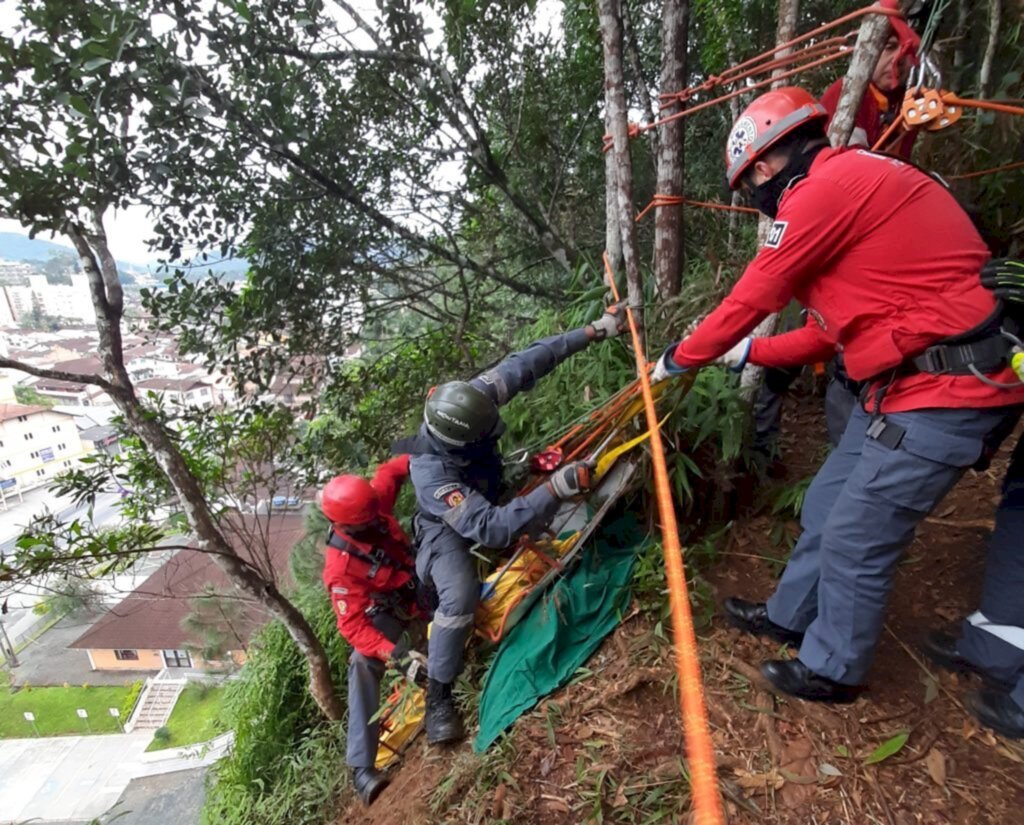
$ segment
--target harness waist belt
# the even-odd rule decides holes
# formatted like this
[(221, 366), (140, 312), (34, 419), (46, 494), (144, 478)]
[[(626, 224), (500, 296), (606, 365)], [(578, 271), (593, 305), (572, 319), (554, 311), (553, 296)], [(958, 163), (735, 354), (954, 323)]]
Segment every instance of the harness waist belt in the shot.
[(952, 344), (937, 344), (928, 348), (920, 355), (908, 361), (900, 371), (903, 375), (924, 372), (935, 374), (968, 375), (978, 372), (985, 373), (997, 372), (1006, 365), (1006, 360), (1012, 348), (1011, 342), (1000, 333), (970, 343)]

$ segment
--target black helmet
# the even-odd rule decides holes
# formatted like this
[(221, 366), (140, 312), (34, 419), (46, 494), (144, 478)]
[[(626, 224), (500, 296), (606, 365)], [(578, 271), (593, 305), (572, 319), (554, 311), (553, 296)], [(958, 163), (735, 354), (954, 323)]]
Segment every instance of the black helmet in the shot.
[(481, 441), (495, 433), (500, 420), (497, 405), (487, 394), (467, 382), (455, 381), (438, 386), (428, 397), (424, 410), (424, 421), (429, 432), (446, 444), (461, 447)]

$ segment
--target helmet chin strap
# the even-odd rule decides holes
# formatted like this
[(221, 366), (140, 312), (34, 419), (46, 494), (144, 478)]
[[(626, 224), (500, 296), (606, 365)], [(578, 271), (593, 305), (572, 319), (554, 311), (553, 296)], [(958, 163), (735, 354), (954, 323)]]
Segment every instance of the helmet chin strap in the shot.
[(751, 202), (761, 212), (771, 219), (775, 219), (778, 213), (779, 203), (784, 192), (793, 184), (806, 175), (814, 159), (825, 144), (806, 149), (807, 141), (793, 147), (786, 164), (782, 169), (765, 182), (750, 189)]

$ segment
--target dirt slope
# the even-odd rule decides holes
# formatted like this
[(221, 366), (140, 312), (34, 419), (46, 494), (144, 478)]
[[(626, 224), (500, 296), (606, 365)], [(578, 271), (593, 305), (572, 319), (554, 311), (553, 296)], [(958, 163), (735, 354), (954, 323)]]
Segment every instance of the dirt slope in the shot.
[[(1015, 825), (1024, 821), (1024, 748), (981, 729), (964, 711), (960, 701), (971, 680), (927, 671), (914, 646), (928, 628), (949, 625), (976, 607), (986, 540), (1006, 451), (988, 472), (970, 473), (923, 527), (899, 569), (889, 622), (872, 674), (870, 691), (850, 707), (831, 707), (773, 697), (760, 681), (755, 666), (778, 652), (774, 644), (749, 638), (715, 620), (704, 632), (702, 646), (708, 704), (730, 823), (932, 825)], [(655, 613), (636, 609), (587, 666), (594, 674), (555, 694), (517, 724), (510, 738), (480, 758), (464, 747), (449, 752), (416, 744), (381, 799), (368, 811), (350, 803), (337, 823), (515, 822), (540, 823), (687, 821), (688, 791), (680, 759), (682, 750), (671, 658)], [(771, 560), (783, 552), (769, 538), (778, 532), (778, 521), (764, 515), (735, 525), (716, 564), (706, 575), (717, 602), (728, 595), (767, 596), (781, 565)], [(790, 401), (783, 442), (788, 480), (810, 474), (820, 461), (823, 439), (816, 400)], [(903, 732), (908, 734), (902, 749), (875, 765), (864, 764), (868, 756)]]

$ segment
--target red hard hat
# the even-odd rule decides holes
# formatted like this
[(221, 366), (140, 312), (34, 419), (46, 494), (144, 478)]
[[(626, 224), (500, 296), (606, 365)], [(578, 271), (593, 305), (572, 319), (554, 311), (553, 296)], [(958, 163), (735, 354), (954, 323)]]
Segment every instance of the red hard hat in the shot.
[(760, 156), (783, 137), (804, 124), (829, 118), (826, 109), (807, 91), (798, 87), (785, 87), (768, 92), (754, 100), (744, 111), (733, 126), (727, 141), (725, 155), (728, 186), (734, 190), (738, 188), (743, 174)]
[(341, 475), (334, 478), (324, 487), (321, 497), (321, 508), (324, 514), (333, 524), (341, 526), (352, 526), (366, 524), (376, 518), (379, 513), (379, 498), (371, 484), (363, 477), (352, 475)]

